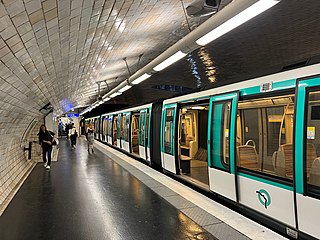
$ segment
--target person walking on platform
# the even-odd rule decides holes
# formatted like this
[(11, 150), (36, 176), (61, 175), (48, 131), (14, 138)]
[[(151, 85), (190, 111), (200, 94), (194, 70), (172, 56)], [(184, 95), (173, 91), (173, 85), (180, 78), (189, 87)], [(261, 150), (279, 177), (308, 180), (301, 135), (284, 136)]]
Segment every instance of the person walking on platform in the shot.
[[(53, 139), (53, 135), (56, 135), (52, 132), (47, 130), (45, 125), (44, 124), (40, 126), (40, 129), (38, 134), (39, 138), (39, 143), (42, 147), (42, 156), (44, 164), (44, 167), (48, 170), (50, 169), (51, 161), (52, 145)], [(46, 155), (47, 153), (47, 157), (46, 159)]]
[(70, 126), (69, 128), (69, 123), (66, 123), (65, 125), (66, 137), (68, 140), (69, 136), (69, 130)]
[(72, 123), (70, 130), (69, 128), (69, 133), (71, 144), (72, 149), (75, 149), (76, 147), (76, 139), (78, 135), (77, 131), (76, 130), (76, 126), (75, 128), (74, 123)]
[(92, 151), (93, 154), (94, 152), (93, 146), (94, 140), (94, 135), (95, 131), (93, 127), (92, 123), (90, 123), (87, 129), (86, 137), (88, 142), (88, 153), (90, 153), (90, 148)]

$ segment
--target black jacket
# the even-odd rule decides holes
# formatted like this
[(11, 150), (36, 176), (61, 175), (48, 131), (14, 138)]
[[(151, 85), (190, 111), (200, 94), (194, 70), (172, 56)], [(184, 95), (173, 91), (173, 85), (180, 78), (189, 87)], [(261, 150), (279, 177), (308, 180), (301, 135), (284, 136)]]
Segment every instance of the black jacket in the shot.
[(39, 136), (39, 144), (42, 145), (43, 148), (49, 148), (53, 145), (51, 145), (45, 142), (42, 141), (46, 140), (44, 141), (50, 141), (52, 144), (53, 138), (54, 135), (56, 135), (52, 132), (47, 130), (44, 132), (40, 130), (38, 134)]

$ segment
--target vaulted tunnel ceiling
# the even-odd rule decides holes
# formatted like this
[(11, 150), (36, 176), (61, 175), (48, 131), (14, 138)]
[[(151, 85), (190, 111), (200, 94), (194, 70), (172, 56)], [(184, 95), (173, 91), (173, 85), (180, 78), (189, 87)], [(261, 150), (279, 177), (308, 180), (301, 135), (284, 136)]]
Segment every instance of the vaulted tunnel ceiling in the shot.
[[(11, 96), (18, 96), (22, 103), (20, 107), (26, 109), (40, 109), (50, 102), (59, 114), (75, 107), (85, 106), (95, 101), (98, 94), (98, 82), (100, 82), (101, 94), (116, 86), (130, 75), (148, 63), (173, 44), (189, 33), (188, 27), (182, 4), (187, 7), (192, 0), (55, 0), (1, 0), (0, 7), (0, 90)], [(282, 0), (277, 6), (267, 11), (200, 50), (195, 50), (192, 54), (192, 60), (186, 58), (165, 70), (156, 74), (143, 83), (132, 88), (122, 95), (107, 103), (132, 105), (144, 103), (162, 97), (169, 97), (175, 95), (180, 87), (195, 89), (199, 87), (209, 88), (275, 72), (281, 71), (284, 66), (304, 61), (308, 64), (319, 60), (314, 56), (320, 55), (318, 30), (320, 26), (318, 19), (320, 12), (319, 0)], [(215, 83), (211, 83), (205, 73), (207, 67), (203, 57), (204, 53), (217, 70)], [(192, 29), (205, 21), (208, 17), (187, 18)], [(196, 65), (200, 81), (191, 73)], [(220, 8), (226, 6), (231, 0), (222, 0)], [(129, 67), (129, 74), (124, 57)]]

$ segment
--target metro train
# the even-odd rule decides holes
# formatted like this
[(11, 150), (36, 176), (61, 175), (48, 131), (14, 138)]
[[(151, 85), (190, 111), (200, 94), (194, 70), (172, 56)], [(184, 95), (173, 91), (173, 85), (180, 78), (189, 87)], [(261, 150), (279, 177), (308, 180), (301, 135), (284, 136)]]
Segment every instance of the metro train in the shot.
[(181, 179), (238, 207), (242, 214), (249, 216), (290, 238), (309, 239), (320, 238), (320, 166), (320, 63), (309, 66), (228, 85), (131, 108), (105, 114), (85, 119), (85, 125), (92, 121), (96, 130), (96, 139), (136, 157), (167, 174)]

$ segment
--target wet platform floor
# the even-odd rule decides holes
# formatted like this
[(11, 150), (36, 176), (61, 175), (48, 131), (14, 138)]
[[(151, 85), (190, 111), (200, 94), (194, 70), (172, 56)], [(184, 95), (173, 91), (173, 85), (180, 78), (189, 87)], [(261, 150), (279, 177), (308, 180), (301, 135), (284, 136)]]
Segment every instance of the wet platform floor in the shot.
[(160, 196), (121, 166), (115, 162), (109, 157), (98, 150), (93, 154), (87, 154), (86, 141), (80, 138), (76, 150), (72, 150), (67, 140), (60, 141), (60, 149), (57, 162), (53, 163), (50, 171), (45, 170), (42, 163), (38, 163), (0, 218), (0, 240), (16, 239), (129, 239), (217, 239)]

